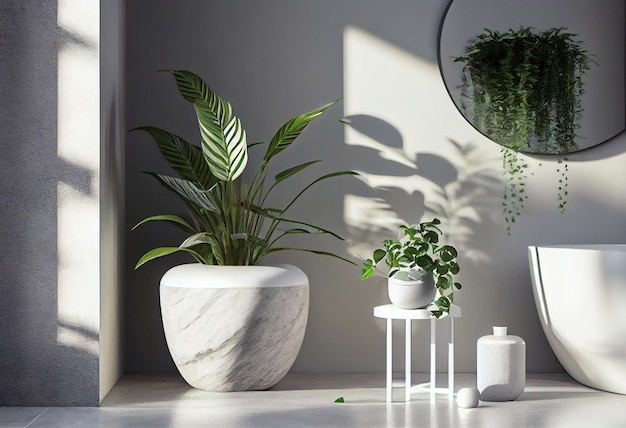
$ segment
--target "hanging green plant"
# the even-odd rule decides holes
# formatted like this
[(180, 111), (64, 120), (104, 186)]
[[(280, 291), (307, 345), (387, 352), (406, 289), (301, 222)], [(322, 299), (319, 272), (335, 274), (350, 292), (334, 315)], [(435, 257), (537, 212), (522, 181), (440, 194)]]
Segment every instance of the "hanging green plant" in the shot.
[[(519, 152), (546, 154), (564, 154), (578, 149), (575, 140), (583, 110), (581, 99), (584, 92), (583, 78), (588, 70), (592, 61), (575, 34), (566, 32), (564, 28), (555, 28), (537, 33), (530, 28), (522, 28), (501, 33), (487, 29), (476, 37), (467, 50), (466, 55), (453, 59), (464, 64), (461, 87), (462, 109), (472, 124), (487, 137), (502, 145), (504, 172), (506, 179), (503, 208), (508, 231), (521, 212), (526, 198), (524, 194), (527, 164), (517, 156)], [(557, 171), (560, 175), (557, 197), (561, 213), (565, 210), (567, 191), (567, 164), (562, 164)]]
[(565, 32), (564, 28), (552, 29), (535, 34), (530, 27), (501, 33), (485, 29), (468, 48), (465, 56), (457, 57), (454, 61), (464, 63), (461, 89), (464, 100), (463, 107), (470, 115), (471, 122), (489, 138), (513, 150), (537, 153), (562, 154), (576, 149), (575, 137), (583, 110), (581, 99), (584, 89), (583, 78), (589, 68), (590, 60), (580, 41), (575, 40), (575, 34)]

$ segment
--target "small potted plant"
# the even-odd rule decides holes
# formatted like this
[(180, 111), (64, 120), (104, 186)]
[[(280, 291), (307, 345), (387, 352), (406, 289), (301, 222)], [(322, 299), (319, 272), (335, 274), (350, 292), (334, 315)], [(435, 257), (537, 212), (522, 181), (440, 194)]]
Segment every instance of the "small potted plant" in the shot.
[(385, 262), (389, 268), (387, 273), (389, 298), (393, 304), (405, 309), (415, 309), (433, 306), (431, 311), (432, 315), (438, 318), (449, 312), (452, 301), (454, 288), (461, 289), (461, 284), (453, 280), (460, 269), (456, 259), (458, 252), (452, 245), (439, 245), (439, 239), (442, 232), (437, 226), (442, 222), (436, 218), (430, 222), (423, 222), (416, 226), (400, 225), (402, 236), (396, 240), (389, 239), (383, 241), (383, 248), (374, 249), (372, 258), (364, 260), (361, 279), (369, 278), (375, 274), (381, 261)]

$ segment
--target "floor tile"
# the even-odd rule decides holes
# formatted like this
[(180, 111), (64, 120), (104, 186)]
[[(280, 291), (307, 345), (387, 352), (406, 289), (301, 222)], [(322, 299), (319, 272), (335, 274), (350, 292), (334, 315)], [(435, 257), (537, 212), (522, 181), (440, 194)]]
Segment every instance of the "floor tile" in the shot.
[(19, 427), (25, 427), (34, 420), (46, 410), (46, 408), (24, 407), (0, 407), (0, 428)]
[(73, 407), (54, 407), (46, 409), (40, 416), (26, 427), (30, 428), (87, 428), (99, 426), (99, 408)]
[[(384, 375), (374, 374), (289, 375), (279, 384), (270, 390), (227, 393), (207, 392), (191, 388), (178, 376), (125, 376), (115, 387), (99, 408), (0, 408), (0, 427), (57, 428), (135, 428), (212, 428), (253, 428), (341, 427), (378, 428), (382, 427), (511, 428), (585, 428), (589, 427), (626, 428), (626, 396), (595, 390), (578, 384), (565, 374), (529, 375), (524, 393), (517, 400), (510, 402), (482, 402), (476, 409), (460, 409), (445, 391), (446, 379), (444, 375), (438, 377), (438, 393), (432, 396), (423, 384), (412, 386), (412, 401), (403, 402), (402, 380), (395, 381), (394, 402), (385, 403)], [(475, 374), (457, 374), (455, 390), (475, 384)], [(429, 376), (425, 374), (414, 374), (415, 383), (425, 382)], [(345, 403), (334, 403), (339, 396), (344, 397)]]
[[(243, 428), (248, 427), (477, 427), (485, 428), (526, 427), (573, 428), (595, 426), (614, 428), (626, 428), (626, 417), (621, 410), (626, 407), (626, 396), (612, 394), (585, 387), (573, 381), (567, 374), (551, 374), (529, 375), (525, 392), (518, 400), (511, 402), (482, 402), (478, 409), (459, 409), (446, 393), (438, 393), (432, 400), (426, 385), (413, 386), (412, 402), (403, 403), (403, 387), (394, 388), (394, 403), (385, 403), (384, 374), (309, 374), (303, 375), (291, 374), (269, 391), (222, 393), (201, 391), (189, 387), (177, 376), (148, 377), (138, 376), (127, 376), (118, 383), (110, 395), (104, 400), (101, 414), (112, 427), (124, 420), (136, 426), (199, 427)], [(455, 389), (475, 385), (475, 374), (457, 374)], [(428, 381), (428, 375), (416, 373), (413, 378), (417, 384)], [(445, 389), (447, 378), (441, 373), (437, 384), (440, 391)], [(334, 403), (339, 396), (344, 397), (345, 403)], [(403, 386), (400, 380), (393, 383)]]

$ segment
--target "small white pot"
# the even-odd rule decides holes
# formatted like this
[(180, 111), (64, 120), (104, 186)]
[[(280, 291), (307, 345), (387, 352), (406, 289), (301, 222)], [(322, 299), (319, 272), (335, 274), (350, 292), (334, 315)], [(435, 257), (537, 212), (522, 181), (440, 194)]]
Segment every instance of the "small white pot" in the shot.
[(404, 280), (393, 277), (388, 278), (388, 294), (391, 302), (398, 307), (405, 309), (418, 309), (425, 308), (433, 302), (436, 296), (437, 291), (432, 273), (428, 272), (424, 272), (423, 276), (419, 279), (415, 280)]

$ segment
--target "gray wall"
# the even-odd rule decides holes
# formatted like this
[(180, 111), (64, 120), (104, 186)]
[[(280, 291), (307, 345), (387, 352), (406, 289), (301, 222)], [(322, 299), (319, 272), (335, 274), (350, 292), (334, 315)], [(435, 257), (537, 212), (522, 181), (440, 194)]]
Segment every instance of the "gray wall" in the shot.
[[(111, 248), (120, 247), (114, 219), (104, 226), (112, 236), (106, 251), (109, 257), (100, 268), (101, 197), (113, 202), (122, 182), (110, 176), (120, 171), (122, 164), (110, 168), (101, 164), (101, 127), (108, 130), (115, 115), (120, 120), (120, 112), (109, 111), (101, 123), (100, 110), (100, 2), (96, 0), (57, 3), (49, 0), (11, 0), (0, 3), (0, 139), (4, 151), (0, 158), (1, 200), (0, 232), (5, 250), (0, 262), (2, 299), (0, 307), (0, 406), (97, 405), (101, 395), (120, 371), (112, 361), (120, 358), (107, 351), (104, 389), (100, 389), (100, 274), (107, 271), (106, 315), (115, 317), (120, 308), (113, 295), (119, 283)], [(119, 337), (114, 321), (103, 334), (114, 343)], [(121, 74), (119, 68), (104, 73), (107, 84), (120, 79)], [(111, 93), (104, 97), (112, 110), (120, 107), (113, 100), (119, 94)], [(120, 152), (120, 132), (115, 131), (110, 137)], [(108, 7), (122, 11), (119, 2), (110, 2)], [(121, 205), (117, 204), (112, 210), (119, 218)], [(110, 162), (109, 150), (105, 149), (103, 159)], [(113, 49), (120, 50), (119, 38)]]
[[(455, 300), (463, 309), (463, 320), (457, 324), (457, 370), (475, 371), (475, 339), (490, 332), (492, 325), (509, 325), (509, 331), (527, 340), (529, 372), (562, 371), (548, 346), (538, 321), (531, 291), (526, 249), (531, 244), (581, 242), (623, 242), (626, 237), (625, 210), (626, 173), (623, 135), (593, 150), (569, 156), (569, 208), (563, 216), (558, 212), (556, 199), (557, 167), (554, 159), (529, 158), (529, 197), (523, 214), (508, 237), (500, 212), (503, 187), (499, 149), (462, 120), (448, 96), (437, 69), (437, 32), (447, 0), (418, 1), (322, 0), (313, 2), (267, 1), (135, 0), (127, 4), (127, 126), (156, 125), (194, 141), (198, 138), (193, 110), (178, 94), (171, 77), (156, 70), (174, 68), (194, 70), (219, 94), (228, 99), (243, 122), (250, 141), (267, 140), (286, 119), (341, 96), (343, 100), (310, 127), (300, 141), (282, 155), (283, 168), (310, 159), (325, 159), (318, 172), (349, 168), (361, 171), (370, 184), (344, 178), (318, 186), (304, 198), (291, 214), (333, 228), (351, 239), (345, 245), (321, 239), (318, 248), (334, 250), (357, 260), (400, 220), (414, 223), (437, 214), (446, 223), (449, 238), (461, 251), (461, 281), (464, 287)], [(311, 283), (310, 317), (305, 341), (293, 370), (299, 372), (343, 372), (384, 370), (384, 329), (371, 315), (373, 306), (386, 302), (383, 278), (359, 282), (359, 269), (334, 260), (303, 254), (284, 254), (267, 261), (295, 263), (308, 273)], [(185, 258), (156, 261), (135, 271), (132, 266), (146, 250), (161, 245), (177, 245), (183, 238), (174, 230), (154, 224), (126, 235), (126, 372), (174, 372), (164, 339), (158, 305), (158, 282), (164, 271)], [(144, 135), (130, 133), (127, 146), (126, 229), (150, 214), (184, 212), (176, 201), (140, 170), (168, 171), (152, 142)], [(423, 353), (414, 352), (414, 369), (427, 371), (426, 326), (418, 326), (415, 344), (423, 343)], [(346, 128), (337, 121), (344, 116), (351, 116), (354, 127)], [(298, 187), (295, 182), (284, 190), (287, 195)]]

